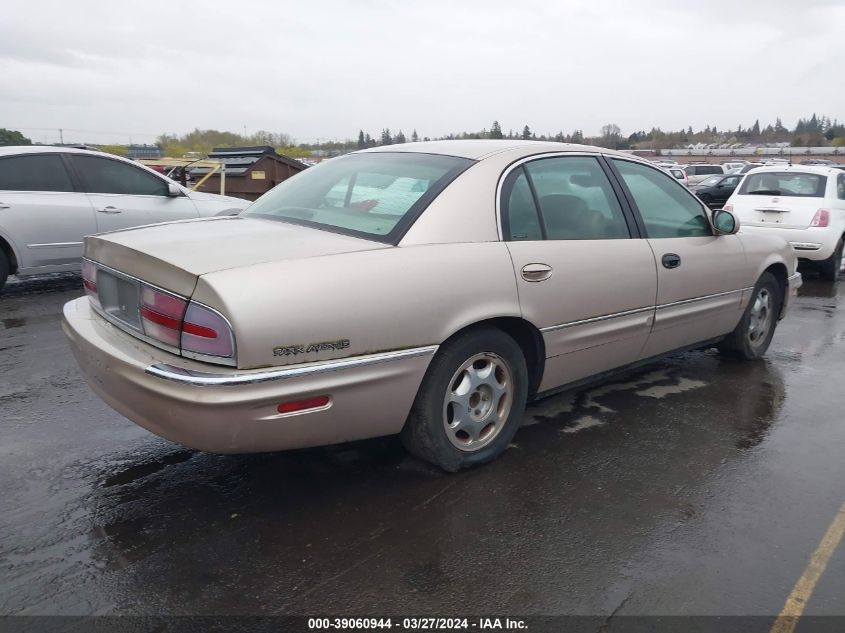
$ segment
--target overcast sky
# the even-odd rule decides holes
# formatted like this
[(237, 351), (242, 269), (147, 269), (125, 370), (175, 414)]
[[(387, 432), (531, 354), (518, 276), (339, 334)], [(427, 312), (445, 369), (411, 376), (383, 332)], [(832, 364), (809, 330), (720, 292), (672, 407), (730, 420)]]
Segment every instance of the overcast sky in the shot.
[(841, 80), (845, 54), (845, 0), (418, 0), (172, 1), (4, 0), (0, 20), (0, 127), (19, 129), (35, 141), (56, 141), (60, 126), (69, 142), (151, 142), (160, 132), (183, 133), (197, 127), (250, 133), (260, 129), (289, 133), (299, 141), (355, 137), (360, 128), (377, 137), (382, 127), (430, 136), (488, 128), (496, 118), (505, 132), (528, 125), (537, 133), (581, 129), (590, 136), (607, 123), (617, 123), (626, 135), (637, 129), (751, 125), (759, 117), (762, 126), (780, 116), (787, 127), (812, 111), (845, 121), (845, 89)]

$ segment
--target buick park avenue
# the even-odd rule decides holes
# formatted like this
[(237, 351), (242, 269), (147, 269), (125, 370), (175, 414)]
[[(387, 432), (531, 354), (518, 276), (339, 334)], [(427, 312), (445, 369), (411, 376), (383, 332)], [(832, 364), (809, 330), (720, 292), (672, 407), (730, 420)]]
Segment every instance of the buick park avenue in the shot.
[(199, 450), (226, 453), (273, 451), (400, 434), (410, 452), (451, 472), (491, 460), (506, 448), (519, 427), (527, 401), (681, 350), (717, 345), (723, 353), (750, 360), (763, 356), (801, 280), (792, 247), (778, 235), (738, 233), (738, 222), (730, 212), (709, 210), (670, 174), (636, 157), (595, 147), (523, 141), (445, 141), (381, 147), (329, 160), (278, 185), (238, 216), (184, 221), (86, 237), (82, 278), (87, 295), (65, 305), (63, 327), (90, 386), (114, 409), (154, 433)]

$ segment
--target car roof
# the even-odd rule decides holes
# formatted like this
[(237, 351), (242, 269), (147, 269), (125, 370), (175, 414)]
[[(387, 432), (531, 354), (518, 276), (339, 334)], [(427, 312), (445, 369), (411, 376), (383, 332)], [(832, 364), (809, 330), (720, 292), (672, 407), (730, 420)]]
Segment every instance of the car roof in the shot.
[(44, 145), (30, 145), (28, 146), (4, 146), (0, 147), (0, 156), (46, 153), (69, 153), (95, 155), (101, 156), (105, 155), (111, 158), (117, 158), (123, 160), (127, 160), (125, 158), (104, 152), (92, 150), (88, 150), (71, 147)]
[(475, 160), (482, 160), (490, 156), (508, 151), (525, 156), (549, 152), (595, 152), (632, 159), (649, 164), (652, 164), (634, 155), (605, 148), (585, 145), (542, 141), (518, 140), (469, 139), (465, 140), (450, 140), (428, 141), (380, 146), (359, 151), (355, 153), (405, 152), (435, 154), (459, 157)]
[(756, 174), (771, 172), (785, 172), (808, 173), (823, 175), (827, 176), (837, 171), (835, 167), (830, 166), (810, 165), (798, 165), (777, 164), (773, 165), (766, 165), (753, 168)]

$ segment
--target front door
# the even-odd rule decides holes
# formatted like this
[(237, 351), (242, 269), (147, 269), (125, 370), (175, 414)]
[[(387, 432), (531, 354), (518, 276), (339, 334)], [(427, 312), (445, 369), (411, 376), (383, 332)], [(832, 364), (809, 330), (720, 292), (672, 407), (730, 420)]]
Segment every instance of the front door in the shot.
[(546, 348), (546, 366), (540, 390), (546, 390), (627, 364), (637, 359), (647, 339), (653, 318), (656, 281), (654, 258), (646, 240), (631, 238), (632, 218), (625, 215), (599, 159), (592, 155), (570, 156), (535, 159), (513, 169), (503, 183), (501, 202), (502, 231), (512, 258), (523, 316), (541, 330)]
[(60, 155), (47, 153), (17, 155), (0, 158), (0, 231), (13, 243), (19, 258), (19, 272), (26, 274), (37, 272), (48, 272), (78, 265), (82, 256), (83, 236), (97, 232), (93, 209), (84, 193), (77, 192)]
[(168, 183), (165, 179), (132, 164), (119, 160), (84, 154), (72, 154), (72, 163), (96, 212), (97, 230), (103, 232), (148, 224), (194, 218), (198, 217), (198, 212), (193, 202), (185, 196), (169, 197)]
[(657, 265), (657, 306), (652, 333), (643, 354), (645, 358), (714, 338), (729, 333), (741, 318), (745, 253), (737, 235), (714, 236), (705, 207), (686, 189), (660, 170), (638, 162), (614, 158), (610, 162), (616, 169), (640, 217)]

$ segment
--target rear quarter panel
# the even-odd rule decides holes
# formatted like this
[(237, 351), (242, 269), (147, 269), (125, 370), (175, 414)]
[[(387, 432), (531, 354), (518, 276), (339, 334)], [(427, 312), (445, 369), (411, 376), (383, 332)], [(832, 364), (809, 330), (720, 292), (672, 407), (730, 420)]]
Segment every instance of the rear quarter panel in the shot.
[[(439, 344), (461, 328), (484, 319), (500, 316), (520, 316), (514, 273), (506, 245), (500, 241), (410, 246), (269, 263), (209, 273), (200, 277), (193, 298), (221, 311), (231, 322), (235, 331), (239, 368), (249, 368), (286, 365)], [(313, 349), (312, 344), (349, 341), (337, 349)], [(301, 346), (307, 351), (283, 352)]]

